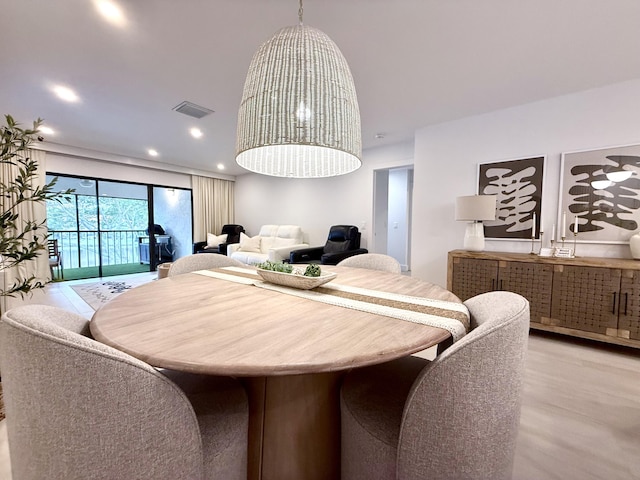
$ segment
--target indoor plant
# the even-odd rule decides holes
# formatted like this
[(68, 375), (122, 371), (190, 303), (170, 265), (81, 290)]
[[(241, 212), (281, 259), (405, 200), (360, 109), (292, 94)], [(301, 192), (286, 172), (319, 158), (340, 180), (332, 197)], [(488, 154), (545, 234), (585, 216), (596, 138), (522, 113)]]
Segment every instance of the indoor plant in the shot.
[[(53, 188), (58, 178), (43, 185), (38, 185), (37, 177), (45, 172), (38, 172), (38, 162), (30, 156), (29, 147), (36, 139), (43, 140), (37, 131), (42, 122), (41, 118), (35, 121), (32, 128), (21, 128), (10, 115), (5, 115), (5, 125), (0, 126), (0, 203), (2, 207), (2, 213), (0, 217), (0, 270), (6, 270), (34, 260), (39, 255), (47, 250), (47, 234), (46, 220), (40, 221), (24, 217), (19, 208), (26, 203), (43, 203), (49, 200), (63, 201), (73, 191), (54, 192)], [(45, 282), (30, 273), (24, 274), (18, 270), (12, 286), (0, 285), (0, 297), (23, 295), (39, 288), (44, 288)]]

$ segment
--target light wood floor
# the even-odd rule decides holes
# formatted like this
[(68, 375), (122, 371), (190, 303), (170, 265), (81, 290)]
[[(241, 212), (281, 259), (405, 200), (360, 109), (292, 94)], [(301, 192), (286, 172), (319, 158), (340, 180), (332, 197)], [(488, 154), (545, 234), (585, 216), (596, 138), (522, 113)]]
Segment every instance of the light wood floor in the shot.
[[(513, 478), (517, 480), (640, 480), (640, 350), (627, 349), (534, 332), (530, 337), (520, 429)], [(44, 294), (32, 300), (69, 309), (89, 318), (93, 312), (75, 293), (69, 286), (70, 282), (48, 285)], [(6, 432), (6, 420), (0, 423), (0, 480), (11, 480)], [(155, 277), (151, 274), (138, 274), (149, 276), (149, 280)], [(431, 350), (423, 356), (430, 357)]]

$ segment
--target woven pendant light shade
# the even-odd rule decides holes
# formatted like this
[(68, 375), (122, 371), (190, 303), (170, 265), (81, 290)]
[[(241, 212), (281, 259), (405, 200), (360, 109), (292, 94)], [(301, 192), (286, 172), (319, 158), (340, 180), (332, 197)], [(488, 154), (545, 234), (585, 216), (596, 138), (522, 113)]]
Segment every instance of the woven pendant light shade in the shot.
[(301, 24), (281, 29), (256, 52), (250, 65), (245, 84), (239, 112), (236, 148), (236, 161), (240, 166), (257, 173), (282, 177), (305, 178), (336, 176), (354, 171), (361, 166), (361, 131), (359, 110), (353, 79), (346, 61), (335, 43), (324, 33), (314, 28)]

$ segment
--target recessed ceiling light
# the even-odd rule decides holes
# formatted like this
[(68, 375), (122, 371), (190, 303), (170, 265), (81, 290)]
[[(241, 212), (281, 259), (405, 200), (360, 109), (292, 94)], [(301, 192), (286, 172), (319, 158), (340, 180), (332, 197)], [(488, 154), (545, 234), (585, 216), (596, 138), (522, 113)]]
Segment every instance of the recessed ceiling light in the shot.
[(61, 99), (65, 101), (71, 102), (75, 102), (79, 100), (79, 98), (75, 92), (69, 88), (61, 85), (53, 86), (53, 92)]
[(107, 0), (94, 0), (95, 6), (100, 14), (109, 22), (119, 27), (122, 27), (126, 25), (126, 19), (121, 8), (115, 3), (111, 1)]
[(148, 149), (148, 154), (153, 157), (157, 157), (159, 155), (157, 151), (154, 149)]
[(199, 129), (194, 127), (190, 129), (190, 134), (195, 138), (200, 138), (203, 136), (203, 132)]
[(224, 164), (220, 163), (218, 165), (217, 163), (217, 168), (220, 170), (224, 170), (225, 168)]
[(54, 135), (55, 133), (53, 129), (47, 126), (45, 126), (41, 125), (38, 129), (39, 132), (46, 135)]

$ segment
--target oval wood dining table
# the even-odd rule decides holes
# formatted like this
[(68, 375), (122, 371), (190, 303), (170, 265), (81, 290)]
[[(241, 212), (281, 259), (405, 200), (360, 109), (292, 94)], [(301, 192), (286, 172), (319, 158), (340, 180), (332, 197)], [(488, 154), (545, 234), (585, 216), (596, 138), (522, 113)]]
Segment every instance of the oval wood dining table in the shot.
[[(444, 329), (328, 304), (196, 273), (188, 273), (155, 281), (126, 291), (95, 312), (91, 322), (91, 331), (95, 339), (116, 348), (157, 367), (195, 373), (241, 377), (248, 391), (250, 408), (248, 475), (250, 479), (281, 480), (339, 479), (340, 473), (340, 427), (339, 390), (341, 374), (352, 368), (393, 360), (451, 340), (451, 333)], [(442, 287), (407, 276), (357, 268), (327, 266), (322, 269), (338, 274), (332, 283), (460, 303), (459, 299)]]

